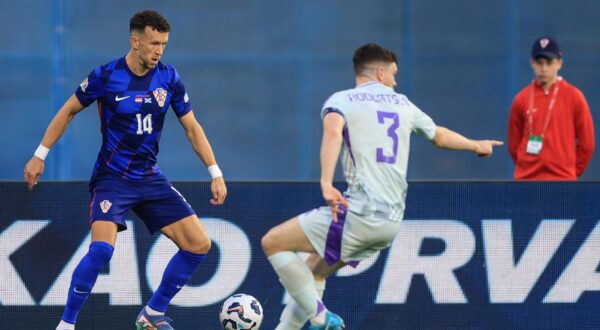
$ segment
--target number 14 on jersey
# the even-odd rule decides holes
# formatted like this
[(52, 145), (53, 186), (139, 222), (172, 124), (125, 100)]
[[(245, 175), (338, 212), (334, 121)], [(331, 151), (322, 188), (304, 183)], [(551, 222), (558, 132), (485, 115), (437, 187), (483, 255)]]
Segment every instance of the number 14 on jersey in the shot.
[(137, 113), (139, 114), (136, 114), (137, 120), (137, 135), (142, 135), (145, 131), (149, 134), (151, 134), (153, 129), (152, 128), (152, 114), (148, 114), (142, 118), (142, 114)]

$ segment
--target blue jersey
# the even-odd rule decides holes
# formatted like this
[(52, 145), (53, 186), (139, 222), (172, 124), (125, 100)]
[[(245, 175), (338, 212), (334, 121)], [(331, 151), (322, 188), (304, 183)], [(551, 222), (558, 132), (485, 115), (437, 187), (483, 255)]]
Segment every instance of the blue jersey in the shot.
[(191, 111), (191, 105), (183, 84), (176, 70), (171, 66), (159, 62), (156, 67), (142, 76), (136, 75), (129, 69), (124, 56), (94, 69), (80, 85), (75, 94), (82, 105), (86, 107), (97, 100), (101, 123), (102, 145), (92, 175), (92, 180), (99, 174), (107, 172), (132, 180), (143, 180), (164, 177), (156, 164), (160, 138), (167, 109), (171, 106), (178, 118)]

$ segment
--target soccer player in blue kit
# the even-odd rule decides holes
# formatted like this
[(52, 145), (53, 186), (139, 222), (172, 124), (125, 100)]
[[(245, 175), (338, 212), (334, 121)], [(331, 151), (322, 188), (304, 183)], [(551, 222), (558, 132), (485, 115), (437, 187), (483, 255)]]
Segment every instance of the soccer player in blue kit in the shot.
[(76, 114), (96, 100), (101, 119), (102, 145), (90, 180), (92, 241), (88, 252), (74, 270), (64, 312), (56, 330), (74, 329), (78, 314), (91, 291), (99, 273), (111, 260), (118, 231), (126, 229), (125, 217), (130, 208), (142, 219), (150, 232), (160, 231), (174, 242), (179, 248), (166, 267), (160, 285), (147, 304), (140, 312), (135, 323), (137, 329), (174, 329), (165, 314), (168, 304), (185, 284), (210, 250), (211, 241), (203, 225), (185, 199), (169, 182), (156, 165), (158, 145), (167, 109), (172, 106), (194, 150), (208, 168), (212, 178), (211, 186), (212, 198), (210, 202), (215, 205), (223, 204), (227, 194), (226, 186), (210, 145), (200, 125), (194, 116), (188, 96), (176, 70), (160, 61), (168, 41), (170, 26), (167, 20), (156, 11), (144, 11), (135, 14), (130, 21), (130, 49), (127, 55), (95, 69), (88, 75), (51, 121), (40, 145), (24, 169), (24, 177), (30, 189), (37, 184), (44, 168), (44, 160), (49, 150), (58, 140)]

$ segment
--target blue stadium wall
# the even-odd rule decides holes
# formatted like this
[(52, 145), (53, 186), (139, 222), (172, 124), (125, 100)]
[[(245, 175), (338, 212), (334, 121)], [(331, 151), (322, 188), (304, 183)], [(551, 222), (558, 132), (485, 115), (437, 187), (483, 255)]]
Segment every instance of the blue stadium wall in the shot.
[[(506, 183), (414, 182), (409, 188), (405, 218), (401, 231), (390, 248), (365, 261), (355, 269), (343, 269), (329, 279), (324, 302), (342, 316), (350, 329), (595, 329), (600, 325), (600, 186), (596, 183)], [(219, 329), (218, 314), (220, 305), (231, 293), (242, 292), (254, 295), (262, 304), (265, 312), (263, 329), (273, 329), (284, 305), (285, 293), (260, 249), (260, 237), (271, 227), (293, 216), (322, 204), (318, 183), (229, 183), (229, 198), (223, 207), (209, 206), (209, 187), (207, 183), (176, 182), (176, 186), (200, 215), (213, 239), (213, 248), (206, 261), (168, 309), (177, 329)], [(89, 245), (89, 196), (85, 182), (66, 183), (42, 183), (31, 193), (21, 183), (0, 183), (0, 321), (14, 329), (49, 329), (54, 327), (62, 311), (72, 270)], [(161, 235), (150, 236), (141, 221), (130, 213), (129, 229), (119, 234), (115, 253), (110, 265), (100, 276), (92, 294), (80, 315), (79, 329), (127, 329), (132, 327), (134, 317), (159, 283), (162, 271), (176, 247)]]
[[(0, 121), (2, 125), (0, 144), (0, 179), (12, 180), (21, 178), (23, 166), (37, 146), (47, 125), (58, 108), (93, 68), (128, 52), (128, 21), (134, 12), (148, 8), (160, 9), (172, 23), (172, 31), (163, 61), (177, 66), (188, 89), (196, 114), (207, 132), (223, 170), (230, 179), (243, 180), (319, 179), (318, 149), (321, 133), (319, 108), (331, 93), (354, 85), (350, 56), (356, 47), (367, 42), (380, 43), (396, 51), (399, 57), (398, 91), (405, 94), (439, 123), (475, 138), (495, 138), (505, 140), (509, 106), (516, 92), (532, 80), (528, 59), (532, 40), (544, 34), (555, 35), (561, 43), (565, 56), (563, 76), (582, 90), (587, 97), (598, 127), (600, 100), (600, 38), (599, 2), (595, 0), (547, 0), (443, 1), (439, 0), (303, 1), (191, 1), (1, 0), (0, 27), (5, 33), (0, 49)], [(478, 160), (470, 155), (437, 150), (419, 139), (414, 139), (409, 174), (411, 179), (510, 179), (513, 167), (505, 147), (499, 148), (493, 159)], [(79, 114), (60, 143), (50, 153), (44, 178), (60, 180), (80, 180), (88, 178), (101, 141), (97, 110), (93, 106)], [(175, 117), (169, 113), (161, 146), (159, 164), (172, 180), (206, 180), (208, 176), (194, 155)], [(600, 168), (595, 158), (582, 179), (600, 179)]]

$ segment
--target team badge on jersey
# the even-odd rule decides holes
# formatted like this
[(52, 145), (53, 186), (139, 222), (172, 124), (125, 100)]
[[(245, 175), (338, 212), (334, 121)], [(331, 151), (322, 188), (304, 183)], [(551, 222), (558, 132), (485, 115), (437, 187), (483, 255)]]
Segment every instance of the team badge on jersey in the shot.
[(102, 200), (104, 201), (100, 202), (100, 206), (103, 213), (107, 213), (112, 205), (112, 203), (108, 200)]
[(82, 91), (82, 92), (86, 92), (86, 88), (88, 87), (88, 79), (87, 77), (81, 82), (80, 87)]
[(161, 88), (158, 88), (154, 90), (153, 94), (158, 103), (160, 107), (163, 107), (166, 99), (167, 97), (167, 91)]

